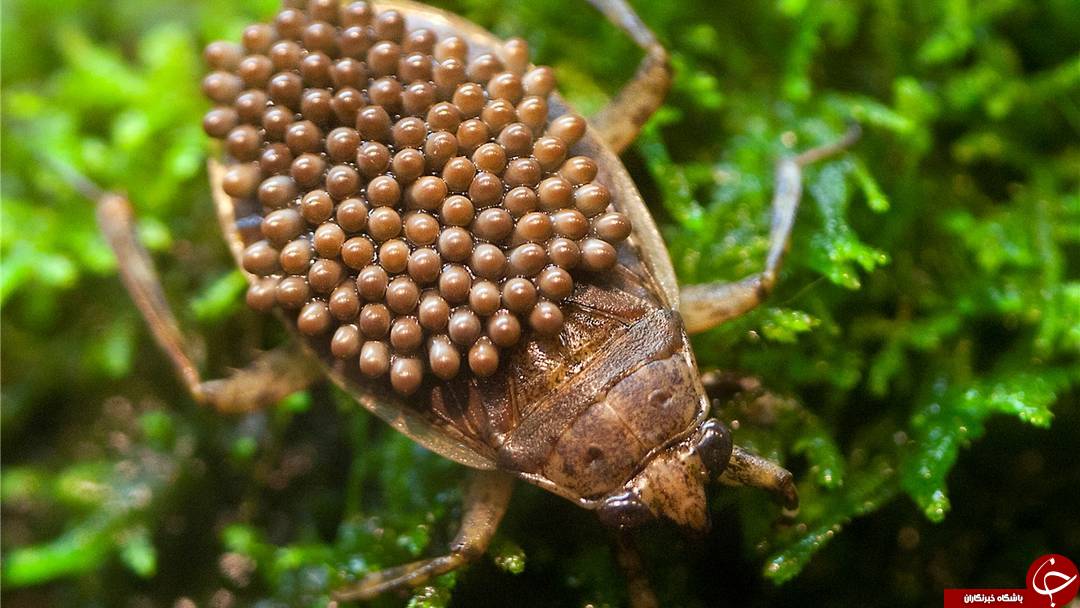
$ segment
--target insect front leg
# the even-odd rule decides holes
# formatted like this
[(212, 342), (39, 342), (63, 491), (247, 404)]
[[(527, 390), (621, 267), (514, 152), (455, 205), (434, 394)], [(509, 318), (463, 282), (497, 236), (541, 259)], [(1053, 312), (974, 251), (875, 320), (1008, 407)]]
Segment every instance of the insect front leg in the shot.
[(784, 507), (788, 514), (793, 515), (797, 511), (799, 503), (798, 495), (792, 474), (782, 467), (762, 457), (747, 451), (736, 445), (733, 449), (730, 460), (720, 478), (721, 483), (735, 486), (740, 485), (760, 488), (772, 494)]
[(229, 378), (203, 381), (189, 351), (178, 323), (165, 297), (159, 278), (149, 254), (137, 238), (132, 207), (126, 198), (115, 193), (91, 192), (97, 203), (97, 221), (107, 241), (117, 258), (121, 278), (157, 343), (169, 358), (183, 383), (196, 401), (209, 404), (224, 412), (250, 411), (272, 404), (291, 393), (304, 388), (319, 377), (317, 368), (310, 358), (291, 348), (274, 350), (263, 354), (248, 368), (234, 372)]
[(513, 477), (497, 471), (474, 471), (466, 494), (461, 526), (457, 535), (450, 546), (450, 552), (445, 555), (383, 570), (367, 575), (358, 584), (335, 591), (334, 598), (339, 601), (367, 600), (389, 591), (421, 585), (430, 579), (456, 569), (482, 556), (486, 551), (506, 510), (512, 493)]
[(631, 532), (624, 530), (614, 531), (614, 544), (616, 561), (626, 577), (631, 608), (658, 608), (659, 604), (657, 597), (652, 589), (639, 552), (631, 536)]
[(646, 53), (633, 77), (608, 104), (590, 119), (590, 123), (604, 141), (617, 153), (626, 148), (637, 136), (642, 126), (662, 104), (671, 85), (672, 71), (667, 50), (657, 41), (656, 37), (625, 0), (588, 0), (615, 25), (629, 35)]
[(802, 169), (809, 164), (839, 153), (852, 144), (860, 136), (860, 129), (856, 124), (841, 139), (831, 144), (812, 149), (795, 157), (780, 160), (776, 172), (768, 253), (764, 270), (736, 282), (719, 282), (685, 286), (680, 293), (680, 311), (689, 333), (701, 332), (746, 313), (761, 304), (774, 288), (783, 259), (788, 247), (802, 191)]

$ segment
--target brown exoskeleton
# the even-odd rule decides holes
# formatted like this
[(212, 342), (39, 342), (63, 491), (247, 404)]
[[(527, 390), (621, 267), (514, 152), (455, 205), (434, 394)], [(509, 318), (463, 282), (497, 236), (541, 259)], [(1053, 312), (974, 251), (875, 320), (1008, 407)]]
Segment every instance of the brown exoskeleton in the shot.
[[(763, 271), (738, 282), (695, 285), (679, 289), (665, 245), (644, 202), (618, 156), (664, 99), (670, 80), (670, 66), (663, 46), (623, 0), (592, 0), (594, 5), (646, 51), (635, 78), (591, 122), (571, 153), (592, 159), (599, 169), (595, 179), (611, 192), (611, 208), (629, 218), (633, 228), (628, 239), (618, 245), (615, 268), (580, 279), (562, 303), (564, 322), (556, 335), (527, 334), (505, 354), (492, 374), (462, 374), (444, 381), (428, 379), (411, 390), (392, 390), (336, 355), (327, 340), (295, 332), (302, 349), (272, 351), (227, 379), (203, 381), (186, 349), (184, 339), (164, 297), (148, 255), (135, 239), (130, 206), (121, 195), (99, 194), (99, 222), (120, 262), (121, 276), (154, 335), (195, 398), (228, 413), (262, 408), (326, 375), (363, 406), (426, 448), (476, 470), (468, 490), (461, 530), (446, 555), (375, 573), (335, 595), (342, 600), (371, 598), (385, 591), (416, 585), (476, 558), (486, 549), (507, 506), (515, 476), (596, 512), (605, 525), (625, 530), (662, 517), (688, 529), (701, 530), (708, 526), (705, 486), (710, 480), (760, 487), (772, 492), (787, 509), (795, 509), (798, 501), (791, 473), (734, 445), (725, 424), (713, 418), (688, 337), (754, 309), (774, 287), (800, 196), (801, 166), (841, 150), (856, 137), (854, 131), (838, 143), (779, 161), (769, 250)], [(440, 10), (402, 0), (375, 3), (377, 10), (396, 10), (414, 28), (466, 40), (471, 53), (502, 53), (505, 43), (474, 24)], [(238, 264), (248, 246), (259, 239), (260, 210), (254, 201), (225, 194), (225, 165), (212, 159), (209, 171), (221, 227)], [(656, 605), (628, 542), (621, 542), (620, 560), (630, 576), (635, 606)], [(547, 124), (570, 111), (565, 102), (552, 93)], [(296, 318), (282, 318), (295, 331)]]

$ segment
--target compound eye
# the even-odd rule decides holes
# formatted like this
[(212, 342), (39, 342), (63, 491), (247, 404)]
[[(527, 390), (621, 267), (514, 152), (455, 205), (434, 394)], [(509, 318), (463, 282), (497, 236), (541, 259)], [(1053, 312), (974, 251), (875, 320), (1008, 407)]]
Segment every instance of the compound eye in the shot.
[(733, 448), (731, 433), (721, 422), (715, 419), (709, 419), (703, 423), (699, 431), (698, 438), (694, 448), (708, 471), (711, 479), (717, 479), (724, 472), (730, 459)]
[(623, 529), (636, 528), (655, 519), (654, 515), (641, 501), (635, 493), (628, 491), (608, 496), (597, 510), (597, 515), (603, 524), (612, 528)]

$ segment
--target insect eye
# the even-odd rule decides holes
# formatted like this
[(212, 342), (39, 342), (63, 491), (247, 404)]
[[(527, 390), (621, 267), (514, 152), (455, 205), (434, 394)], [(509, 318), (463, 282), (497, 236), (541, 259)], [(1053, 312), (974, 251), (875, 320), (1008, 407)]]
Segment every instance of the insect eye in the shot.
[(730, 432), (722, 423), (715, 419), (709, 419), (703, 423), (699, 431), (699, 436), (695, 449), (708, 471), (711, 478), (716, 479), (722, 474), (730, 458), (733, 446)]

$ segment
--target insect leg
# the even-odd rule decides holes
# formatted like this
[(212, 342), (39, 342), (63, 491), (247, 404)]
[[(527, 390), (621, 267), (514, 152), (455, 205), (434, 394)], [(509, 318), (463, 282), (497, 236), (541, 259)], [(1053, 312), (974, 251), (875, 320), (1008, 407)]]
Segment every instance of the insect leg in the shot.
[(592, 126), (616, 153), (621, 152), (635, 139), (642, 126), (662, 104), (670, 87), (672, 71), (667, 51), (657, 40), (655, 36), (625, 0), (588, 0), (615, 25), (626, 33), (646, 52), (632, 80), (624, 86), (616, 96), (590, 120)]
[(189, 352), (178, 323), (164, 295), (159, 278), (149, 254), (137, 238), (132, 207), (126, 198), (118, 194), (97, 191), (95, 187), (84, 182), (79, 189), (97, 200), (97, 221), (107, 241), (117, 258), (121, 279), (147, 324), (156, 342), (170, 359), (180, 378), (194, 398), (201, 403), (207, 403), (224, 412), (250, 411), (275, 402), (285, 396), (305, 387), (318, 377), (318, 372), (310, 359), (293, 350), (274, 350), (263, 354), (248, 368), (236, 372), (228, 378), (204, 382)]
[(627, 580), (631, 608), (658, 608), (659, 603), (650, 585), (640, 554), (631, 536), (631, 531), (614, 531), (614, 542), (617, 562)]
[(728, 485), (740, 485), (760, 488), (770, 492), (792, 516), (798, 509), (799, 500), (792, 473), (767, 459), (749, 452), (736, 445), (733, 449), (730, 460), (720, 478), (721, 483)]
[(768, 253), (764, 270), (736, 282), (720, 282), (685, 286), (680, 293), (680, 310), (688, 332), (693, 333), (704, 331), (743, 314), (758, 306), (774, 288), (782, 261), (788, 246), (802, 190), (802, 168), (812, 163), (836, 154), (853, 144), (860, 134), (860, 129), (856, 124), (839, 140), (830, 144), (809, 150), (797, 156), (781, 160), (777, 165)]
[(421, 585), (433, 577), (441, 575), (456, 569), (484, 554), (507, 508), (512, 493), (513, 477), (497, 471), (474, 471), (467, 490), (460, 530), (451, 545), (449, 554), (387, 569), (367, 575), (356, 585), (337, 590), (333, 595), (338, 601), (368, 600), (388, 591)]

